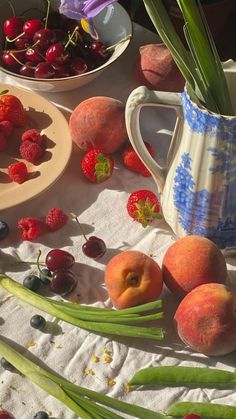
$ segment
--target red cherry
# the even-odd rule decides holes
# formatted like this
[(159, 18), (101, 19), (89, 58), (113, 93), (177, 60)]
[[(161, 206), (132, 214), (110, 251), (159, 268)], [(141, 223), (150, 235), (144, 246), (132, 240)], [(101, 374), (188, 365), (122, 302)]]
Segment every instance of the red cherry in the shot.
[[(23, 61), (24, 63), (24, 52), (16, 50), (9, 50), (7, 51), (3, 51), (2, 59), (6, 66), (11, 68), (16, 68), (20, 66)], [(20, 64), (19, 62), (20, 61)]]
[(37, 63), (42, 62), (43, 58), (42, 51), (38, 46), (33, 47), (35, 48), (28, 48), (26, 52), (25, 53), (25, 59), (30, 61), (34, 63)]
[(15, 41), (15, 46), (17, 50), (22, 50), (28, 48), (31, 44), (31, 42), (29, 38), (25, 36), (24, 36), (17, 38)]
[(46, 61), (51, 64), (56, 64), (60, 65), (65, 63), (68, 60), (69, 56), (68, 52), (65, 49), (62, 44), (58, 43), (57, 43), (50, 45), (46, 52)]
[(109, 54), (106, 50), (106, 48), (104, 44), (100, 41), (93, 41), (90, 46), (90, 50), (92, 55), (98, 58), (105, 58)]
[(85, 60), (81, 58), (76, 57), (74, 58), (73, 58), (70, 65), (71, 65), (71, 70), (72, 68), (73, 75), (79, 75), (84, 73), (88, 71), (88, 67), (86, 62)]
[(69, 77), (71, 74), (70, 69), (68, 65), (64, 65), (56, 66), (54, 64), (54, 72), (55, 70), (54, 78), (62, 78)]
[(85, 255), (91, 258), (96, 259), (101, 257), (105, 254), (106, 250), (106, 246), (104, 241), (101, 239), (95, 236), (90, 236), (82, 246), (82, 250)]
[(49, 286), (50, 290), (56, 294), (65, 295), (71, 292), (75, 287), (77, 283), (77, 280), (74, 274), (70, 271), (66, 269), (59, 269), (54, 272), (51, 280)]
[(43, 28), (43, 24), (41, 20), (37, 19), (31, 19), (27, 21), (26, 21), (23, 26), (23, 30), (26, 37), (33, 38), (34, 34), (40, 29)]
[(61, 249), (51, 249), (53, 250), (49, 251), (46, 257), (45, 262), (48, 269), (53, 272), (59, 269), (68, 269), (72, 267), (74, 265), (75, 261), (74, 256), (68, 252)]
[(4, 21), (3, 28), (5, 35), (10, 39), (12, 39), (16, 37), (22, 33), (23, 31), (23, 27), (24, 21), (22, 18), (18, 17), (13, 17)]
[(20, 68), (19, 72), (22, 76), (33, 77), (34, 77), (34, 70), (35, 68), (32, 62), (25, 62), (25, 64)]
[(66, 43), (66, 42), (68, 38), (67, 32), (63, 31), (65, 30), (59, 29), (54, 29), (54, 31), (56, 38), (56, 42), (62, 43), (62, 44)]
[(0, 419), (15, 419), (13, 415), (5, 410), (1, 410), (0, 413)]
[(46, 79), (53, 78), (55, 71), (51, 64), (44, 62), (39, 62), (35, 68), (34, 73), (35, 78), (41, 78)]
[(38, 45), (42, 48), (44, 49), (51, 45), (51, 44), (55, 42), (56, 38), (55, 32), (53, 30), (44, 28), (42, 29), (40, 29), (34, 34), (33, 39), (34, 43), (38, 42)]
[(202, 418), (198, 415), (191, 413), (193, 414), (189, 414), (183, 417), (183, 419), (200, 419)]

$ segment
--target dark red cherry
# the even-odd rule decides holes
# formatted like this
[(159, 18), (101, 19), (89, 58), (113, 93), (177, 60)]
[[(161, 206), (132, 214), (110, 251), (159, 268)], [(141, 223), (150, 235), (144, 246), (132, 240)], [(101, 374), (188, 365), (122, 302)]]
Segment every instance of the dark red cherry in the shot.
[(70, 271), (66, 269), (59, 269), (54, 272), (51, 281), (50, 280), (49, 288), (52, 292), (56, 294), (65, 295), (71, 292), (75, 287), (77, 283), (77, 280), (74, 274)]
[(35, 33), (42, 28), (43, 28), (43, 24), (41, 20), (37, 19), (30, 19), (25, 22), (23, 26), (23, 30), (26, 37), (28, 37), (32, 39)]
[(106, 49), (105, 45), (100, 41), (93, 41), (90, 46), (90, 49), (91, 53), (94, 57), (101, 58), (105, 58), (109, 54)]
[(86, 62), (85, 60), (81, 58), (76, 57), (72, 59), (70, 64), (73, 75), (79, 75), (84, 73), (88, 71), (88, 67)]
[(31, 62), (36, 64), (40, 62), (42, 62), (43, 58), (43, 54), (41, 49), (37, 46), (33, 47), (35, 48), (28, 48), (26, 52), (25, 53), (25, 58), (27, 61), (31, 61)]
[(51, 64), (55, 64), (59, 65), (64, 64), (67, 60), (68, 62), (69, 55), (61, 43), (57, 43), (50, 45), (46, 52), (46, 61)]
[(48, 48), (51, 44), (55, 42), (56, 38), (55, 32), (53, 30), (44, 28), (43, 29), (39, 29), (35, 34), (34, 33), (33, 40), (35, 44), (37, 41), (37, 45), (44, 49)]
[(52, 272), (62, 268), (67, 269), (71, 268), (74, 265), (75, 261), (74, 256), (68, 252), (64, 250), (60, 249), (51, 249), (53, 250), (49, 251), (46, 257), (45, 262), (48, 269)]
[(10, 413), (5, 410), (0, 410), (0, 419), (15, 419), (15, 417)]
[(91, 258), (96, 259), (101, 257), (105, 254), (106, 250), (106, 246), (104, 241), (101, 239), (95, 236), (92, 236), (87, 239), (87, 240), (82, 246), (82, 250), (85, 255)]
[(54, 31), (56, 38), (56, 42), (55, 40), (56, 44), (58, 42), (64, 44), (67, 42), (68, 38), (68, 33), (61, 29), (54, 29)]
[(24, 52), (16, 50), (10, 50), (6, 51), (3, 51), (2, 57), (2, 61), (4, 62), (7, 67), (12, 68), (16, 68), (20, 66), (24, 61)]
[(22, 18), (18, 17), (13, 17), (4, 21), (3, 28), (5, 35), (10, 39), (12, 39), (16, 37), (22, 33), (23, 31), (23, 27), (24, 21)]
[(53, 78), (55, 73), (55, 71), (51, 64), (44, 62), (42, 62), (36, 65), (34, 72), (34, 77), (37, 78), (41, 78), (46, 79)]
[(54, 78), (62, 78), (69, 77), (71, 74), (70, 69), (68, 65), (64, 65), (56, 66), (58, 65), (54, 66), (56, 65), (52, 66), (54, 67), (55, 75), (54, 73)]
[(31, 45), (31, 41), (30, 38), (26, 37), (27, 36), (22, 36), (18, 38), (15, 41), (15, 46), (17, 50), (22, 50), (27, 48)]
[(23, 76), (32, 77), (34, 77), (34, 70), (35, 68), (33, 63), (31, 62), (27, 62), (19, 69), (19, 73)]

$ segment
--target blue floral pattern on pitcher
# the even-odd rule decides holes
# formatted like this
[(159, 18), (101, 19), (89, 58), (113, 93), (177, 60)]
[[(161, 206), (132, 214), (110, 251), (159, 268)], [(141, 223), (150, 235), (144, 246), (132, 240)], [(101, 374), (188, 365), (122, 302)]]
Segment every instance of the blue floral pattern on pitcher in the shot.
[[(205, 141), (204, 135), (213, 138), (213, 145), (206, 147), (204, 152), (208, 152), (212, 158), (208, 160), (213, 165), (208, 167), (208, 172), (207, 176), (220, 174), (220, 184), (217, 190), (210, 192), (206, 189), (196, 189), (196, 184), (192, 172), (192, 157), (187, 151), (181, 155), (181, 160), (176, 169), (174, 181), (174, 190), (173, 195), (174, 203), (179, 215), (179, 221), (182, 227), (187, 234), (195, 234), (207, 237), (216, 242), (221, 248), (232, 247), (236, 247), (236, 118), (228, 119), (217, 115), (211, 114), (206, 111), (199, 108), (191, 101), (185, 91), (182, 95), (183, 114), (192, 131), (203, 134), (193, 140), (196, 141)], [(217, 144), (217, 148), (213, 146)]]
[(181, 95), (182, 99), (183, 112), (185, 120), (186, 120), (193, 131), (207, 134), (209, 136), (214, 136), (221, 138), (221, 140), (227, 140), (232, 141), (236, 144), (236, 119), (229, 120), (219, 115), (215, 115), (207, 112), (206, 110), (198, 108), (198, 106), (192, 102), (187, 93), (183, 92)]

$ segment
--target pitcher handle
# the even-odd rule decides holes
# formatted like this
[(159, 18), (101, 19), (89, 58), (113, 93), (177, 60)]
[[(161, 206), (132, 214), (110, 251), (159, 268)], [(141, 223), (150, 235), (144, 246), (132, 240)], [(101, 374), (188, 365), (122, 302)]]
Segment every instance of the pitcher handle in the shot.
[(145, 145), (141, 135), (139, 119), (140, 119), (140, 112), (143, 107), (149, 105), (175, 109), (177, 117), (170, 148), (172, 148), (181, 120), (182, 112), (181, 101), (181, 97), (180, 93), (156, 91), (152, 91), (144, 86), (140, 86), (132, 91), (127, 100), (125, 112), (126, 124), (127, 131), (130, 142), (144, 164), (155, 179), (160, 193), (162, 193), (165, 181), (166, 173), (166, 169), (158, 164), (149, 153)]

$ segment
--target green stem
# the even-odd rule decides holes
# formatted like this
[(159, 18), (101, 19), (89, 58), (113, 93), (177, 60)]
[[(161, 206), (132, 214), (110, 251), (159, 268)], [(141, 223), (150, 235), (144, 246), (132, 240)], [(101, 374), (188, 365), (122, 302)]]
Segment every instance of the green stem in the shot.
[[(161, 340), (165, 337), (162, 328), (150, 327), (151, 328), (136, 326), (123, 325), (121, 317), (119, 324), (101, 322), (97, 321), (87, 321), (74, 317), (63, 310), (56, 307), (50, 299), (39, 295), (31, 291), (5, 275), (0, 275), (0, 283), (6, 290), (27, 303), (60, 319), (81, 328), (94, 332), (116, 336), (120, 336), (142, 338)], [(95, 319), (99, 319), (99, 315), (97, 313)]]

